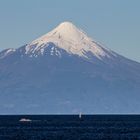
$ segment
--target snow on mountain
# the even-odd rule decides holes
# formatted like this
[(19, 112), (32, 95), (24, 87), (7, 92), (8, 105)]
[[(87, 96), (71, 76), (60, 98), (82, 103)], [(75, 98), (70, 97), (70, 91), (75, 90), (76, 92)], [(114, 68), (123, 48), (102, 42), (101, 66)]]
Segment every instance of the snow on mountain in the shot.
[(11, 54), (16, 51), (16, 49), (10, 48), (8, 49), (3, 50), (5, 51), (0, 52), (0, 59), (1, 59)]
[[(52, 31), (37, 39), (33, 41), (29, 44), (26, 47), (26, 52), (24, 53), (28, 54), (36, 52), (38, 52), (38, 54), (42, 54), (43, 55), (45, 48), (49, 45), (46, 45), (50, 42), (54, 43), (56, 46), (66, 51), (67, 53), (72, 54), (89, 59), (90, 59), (88, 55), (90, 53), (95, 56), (99, 59), (101, 59), (104, 57), (111, 57), (113, 54), (115, 57), (115, 53), (108, 49), (102, 48), (101, 45), (94, 41), (89, 37), (80, 29), (79, 29), (74, 25), (70, 22), (63, 22), (53, 30)], [(57, 48), (52, 48), (51, 53), (52, 54), (53, 54), (54, 49), (58, 56), (61, 56), (61, 54)]]
[[(117, 56), (117, 54), (109, 49), (102, 47), (102, 45), (98, 43), (89, 37), (80, 29), (79, 29), (74, 25), (70, 22), (63, 22), (54, 29), (53, 30), (37, 39), (26, 45), (25, 46), (25, 51), (20, 55), (22, 56), (26, 55), (30, 57), (36, 57), (45, 55), (46, 51), (50, 45), (50, 44), (54, 44), (53, 45), (49, 51), (50, 55), (55, 55), (59, 57), (63, 56), (61, 55), (62, 51), (64, 51), (68, 53), (70, 55), (75, 55), (83, 58), (88, 60), (92, 60), (92, 57), (94, 57), (100, 60), (103, 60), (104, 58), (108, 58), (112, 59)], [(19, 51), (17, 50), (23, 51), (19, 49), (21, 48), (15, 49), (10, 49), (6, 49), (6, 50), (0, 54), (0, 58), (1, 58), (5, 57), (10, 54)]]

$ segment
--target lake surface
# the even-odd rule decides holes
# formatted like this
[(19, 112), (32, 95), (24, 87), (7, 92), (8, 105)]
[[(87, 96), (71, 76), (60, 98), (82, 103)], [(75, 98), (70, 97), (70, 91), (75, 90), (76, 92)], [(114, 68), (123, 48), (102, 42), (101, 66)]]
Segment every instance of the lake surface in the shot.
[[(0, 140), (101, 140), (124, 140), (139, 140), (140, 138), (140, 115), (82, 115), (82, 116), (81, 120), (78, 115), (18, 115), (12, 116), (8, 115), (10, 116), (0, 116)], [(26, 123), (26, 121), (18, 121), (24, 118), (29, 119)], [(31, 120), (33, 121), (28, 121)]]

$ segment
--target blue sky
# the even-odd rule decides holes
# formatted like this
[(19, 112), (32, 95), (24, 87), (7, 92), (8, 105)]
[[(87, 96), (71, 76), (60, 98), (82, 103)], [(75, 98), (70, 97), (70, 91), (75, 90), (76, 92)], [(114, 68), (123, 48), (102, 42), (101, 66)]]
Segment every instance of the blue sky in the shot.
[(140, 0), (0, 0), (0, 50), (7, 48), (17, 48), (29, 42), (46, 33), (52, 29), (60, 23), (64, 21), (71, 21), (77, 26), (83, 29), (87, 34), (107, 47), (127, 57), (140, 62)]

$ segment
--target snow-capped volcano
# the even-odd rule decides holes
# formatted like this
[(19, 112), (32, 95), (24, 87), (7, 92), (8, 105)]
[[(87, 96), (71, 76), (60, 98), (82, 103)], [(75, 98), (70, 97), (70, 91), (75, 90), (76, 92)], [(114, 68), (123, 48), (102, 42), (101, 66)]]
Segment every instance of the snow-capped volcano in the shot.
[[(38, 54), (43, 54), (47, 46), (48, 48), (48, 43), (52, 42), (53, 43), (59, 48), (65, 50), (67, 53), (90, 59), (88, 54), (90, 53), (95, 56), (99, 59), (101, 59), (104, 57), (109, 57), (113, 55), (113, 53), (112, 51), (108, 49), (104, 50), (98, 43), (94, 41), (89, 37), (80, 29), (79, 29), (74, 25), (70, 22), (63, 22), (50, 32), (35, 40), (26, 46), (26, 54), (30, 54), (35, 52)], [(61, 52), (55, 48), (53, 47), (51, 50), (51, 54), (56, 53), (56, 55), (61, 56)]]
[(104, 47), (86, 35), (82, 30), (78, 28), (70, 22), (64, 22), (48, 33), (26, 45), (23, 46), (16, 49), (6, 49), (0, 52), (0, 113), (7, 114), (30, 113), (28, 114), (47, 113), (51, 114), (54, 113), (80, 113), (78, 112), (89, 113), (140, 113), (139, 105), (140, 107), (140, 99), (140, 63), (128, 59)]

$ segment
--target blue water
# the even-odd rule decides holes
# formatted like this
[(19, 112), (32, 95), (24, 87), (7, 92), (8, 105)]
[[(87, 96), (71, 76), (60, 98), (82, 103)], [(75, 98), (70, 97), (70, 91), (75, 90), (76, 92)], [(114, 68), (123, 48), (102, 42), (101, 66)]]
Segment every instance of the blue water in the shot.
[[(78, 115), (20, 115), (12, 116), (8, 115), (10, 116), (0, 116), (0, 140), (101, 140), (124, 140), (136, 140), (140, 139), (140, 115), (83, 115), (81, 119), (80, 119)], [(18, 121), (22, 118), (24, 118), (32, 120), (31, 122), (22, 122)]]

